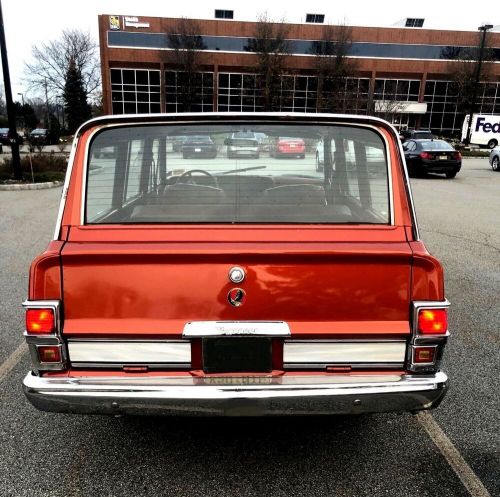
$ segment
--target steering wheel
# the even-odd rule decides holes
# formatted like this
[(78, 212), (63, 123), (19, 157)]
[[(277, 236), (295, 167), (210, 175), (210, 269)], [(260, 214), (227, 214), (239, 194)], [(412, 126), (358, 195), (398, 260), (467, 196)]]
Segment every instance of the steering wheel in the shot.
[(193, 173), (199, 173), (201, 174), (209, 177), (215, 188), (218, 188), (218, 183), (216, 177), (212, 175), (212, 174), (205, 170), (198, 169), (194, 169), (186, 171), (178, 177), (176, 182), (175, 183), (175, 184), (182, 183), (190, 183), (182, 180), (186, 178), (191, 178), (193, 177)]

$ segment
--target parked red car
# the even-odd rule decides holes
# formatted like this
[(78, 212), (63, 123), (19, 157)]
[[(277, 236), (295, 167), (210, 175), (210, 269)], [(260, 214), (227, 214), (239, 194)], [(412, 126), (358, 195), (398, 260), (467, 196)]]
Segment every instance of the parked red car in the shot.
[[(67, 413), (205, 415), (236, 415), (341, 414), (431, 409), (441, 403), (449, 380), (439, 367), (448, 336), (447, 311), (441, 264), (427, 252), (418, 231), (404, 158), (397, 134), (387, 122), (372, 117), (321, 115), (255, 114), (186, 114), (156, 116), (107, 116), (87, 122), (76, 134), (53, 241), (31, 264), (25, 334), (31, 353), (32, 369), (24, 379), (24, 393), (41, 410)], [(265, 133), (270, 138), (280, 136), (288, 126), (305, 141), (324, 143), (323, 176), (301, 160), (284, 165), (261, 156), (248, 167), (238, 159), (179, 159), (166, 154), (171, 142), (180, 135), (215, 136), (222, 141), (237, 132)], [(93, 152), (111, 146), (116, 150), (111, 158)]]
[(279, 137), (271, 142), (269, 152), (271, 157), (291, 157), (304, 159), (306, 150), (305, 143), (302, 138), (295, 138)]

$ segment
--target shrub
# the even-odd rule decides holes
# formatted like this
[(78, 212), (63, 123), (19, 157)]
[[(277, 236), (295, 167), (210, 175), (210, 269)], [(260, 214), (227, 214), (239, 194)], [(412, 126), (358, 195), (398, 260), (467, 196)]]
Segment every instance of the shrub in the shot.
[[(36, 154), (32, 155), (33, 175), (35, 182), (58, 181), (63, 180), (67, 166), (67, 158), (52, 154)], [(13, 180), (12, 163), (12, 158), (6, 158), (0, 165), (0, 181)], [(23, 181), (30, 182), (32, 181), (31, 169), (29, 156), (24, 156), (21, 160), (21, 168), (23, 176)]]

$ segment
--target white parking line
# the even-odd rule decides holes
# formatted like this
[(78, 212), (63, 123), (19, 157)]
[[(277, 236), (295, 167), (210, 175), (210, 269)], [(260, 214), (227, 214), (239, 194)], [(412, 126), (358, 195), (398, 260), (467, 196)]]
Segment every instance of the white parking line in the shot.
[(0, 366), (0, 383), (17, 364), (20, 360), (24, 354), (28, 350), (25, 342), (22, 342), (11, 354)]
[(451, 441), (443, 431), (429, 411), (421, 411), (416, 415), (417, 421), (421, 424), (467, 490), (472, 497), (491, 497), (491, 495)]

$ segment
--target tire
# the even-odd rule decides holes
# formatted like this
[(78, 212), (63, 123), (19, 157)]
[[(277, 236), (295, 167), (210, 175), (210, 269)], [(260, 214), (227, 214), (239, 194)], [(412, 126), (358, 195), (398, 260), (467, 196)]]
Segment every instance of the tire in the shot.
[(298, 157), (301, 159), (305, 159), (305, 154), (303, 154)]
[(189, 157), (190, 156), (186, 153), (184, 151), (182, 155), (183, 159), (188, 159)]
[(500, 158), (499, 156), (495, 156), (492, 161), (492, 162), (491, 166), (493, 171), (498, 172), (500, 172)]
[(457, 174), (457, 171), (452, 171), (454, 172), (447, 172), (446, 174), (446, 178), (451, 179), (455, 178)]
[(498, 145), (498, 141), (495, 139), (490, 139), (487, 145), (489, 149), (493, 149), (494, 148)]

